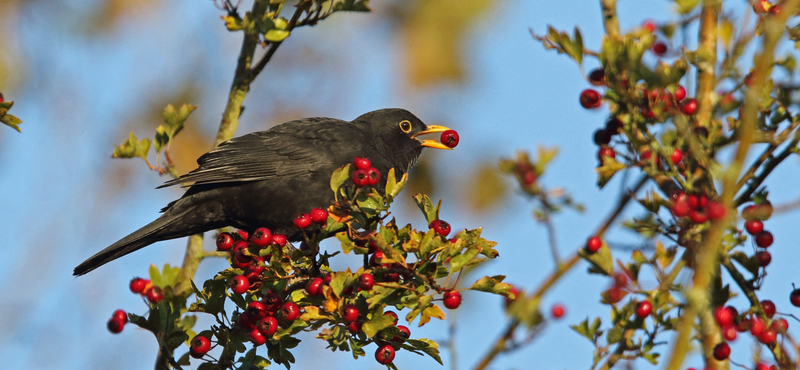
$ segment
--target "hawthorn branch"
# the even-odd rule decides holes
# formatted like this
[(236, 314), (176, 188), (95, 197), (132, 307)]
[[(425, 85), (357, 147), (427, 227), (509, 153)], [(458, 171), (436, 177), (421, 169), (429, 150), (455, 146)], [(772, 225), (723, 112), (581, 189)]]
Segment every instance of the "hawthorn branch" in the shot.
[[(513, 340), (514, 333), (521, 323), (518, 319), (514, 318), (509, 324), (506, 329), (474, 369), (475, 370), (483, 370), (500, 354), (508, 350), (508, 343)], [(580, 260), (580, 257), (576, 251), (568, 260), (556, 266), (556, 270), (551, 273), (534, 292), (530, 299), (538, 302), (541, 298), (561, 277), (572, 269)], [(601, 236), (613, 223), (617, 218), (636, 192), (650, 179), (646, 175), (641, 177), (634, 187), (620, 197), (614, 210), (609, 214), (595, 231), (594, 235)], [(580, 245), (579, 249), (584, 247)]]
[(610, 37), (614, 38), (618, 38), (620, 33), (619, 28), (619, 23), (616, 10), (616, 6), (617, 0), (601, 0), (600, 2), (603, 19), (604, 27), (606, 32)]
[[(713, 356), (713, 347), (719, 339), (719, 329), (709, 321), (710, 313), (710, 291), (712, 279), (715, 275), (722, 238), (726, 226), (730, 224), (732, 216), (730, 214), (724, 219), (714, 223), (707, 232), (696, 256), (695, 269), (692, 286), (687, 295), (687, 308), (677, 328), (678, 334), (667, 365), (667, 370), (679, 370), (689, 349), (695, 318), (699, 316), (701, 320), (701, 338), (706, 364), (712, 365), (717, 363)], [(723, 187), (721, 201), (730, 210), (737, 188), (735, 186), (751, 144), (756, 125), (757, 108), (766, 78), (770, 75), (776, 46), (783, 33), (785, 23), (789, 14), (793, 14), (800, 0), (791, 0), (784, 4), (786, 10), (778, 16), (765, 17), (763, 47), (755, 61), (755, 70), (751, 87), (746, 95), (745, 104), (742, 113), (742, 125), (736, 129), (740, 142), (735, 156), (722, 179)], [(706, 10), (706, 7), (717, 7), (717, 13), (719, 4), (714, 1), (709, 1), (704, 4), (703, 14), (707, 16), (701, 16), (701, 45), (711, 37), (710, 32), (715, 35), (717, 27), (716, 15), (712, 17), (714, 9)], [(697, 92), (713, 90), (714, 85), (701, 87), (699, 83)], [(712, 48), (716, 53), (716, 40)]]

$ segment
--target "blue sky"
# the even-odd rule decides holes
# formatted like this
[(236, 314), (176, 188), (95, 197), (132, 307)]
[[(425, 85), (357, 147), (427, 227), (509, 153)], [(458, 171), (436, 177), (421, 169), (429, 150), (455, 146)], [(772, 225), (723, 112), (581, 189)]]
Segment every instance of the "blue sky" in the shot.
[[(194, 129), (209, 135), (214, 132), (227, 95), (241, 36), (224, 31), (211, 1), (174, 0), (157, 5), (159, 11), (136, 12), (107, 33), (75, 38), (95, 1), (56, 5), (46, 2), (28, 3), (15, 21), (0, 27), (10, 38), (11, 47), (26, 60), (21, 77), (7, 76), (0, 88), (8, 100), (17, 101), (12, 113), (24, 119), (21, 135), (0, 127), (0, 222), (6, 235), (5, 257), (0, 260), (0, 344), (0, 355), (11, 368), (98, 368), (135, 369), (152, 367), (157, 347), (149, 333), (129, 325), (121, 335), (109, 334), (104, 323), (116, 308), (144, 314), (145, 305), (126, 289), (131, 277), (145, 275), (149, 264), (180, 264), (185, 240), (158, 243), (75, 280), (71, 275), (72, 268), (87, 257), (155, 218), (160, 207), (181, 195), (177, 189), (154, 190), (163, 181), (137, 160), (111, 160), (111, 148), (133, 130), (140, 137), (151, 135), (158, 122), (142, 110), (182, 101), (168, 101), (185, 81), (193, 81), (200, 108), (193, 113)], [(499, 258), (478, 270), (479, 275), (506, 274), (507, 281), (532, 290), (553, 268), (545, 232), (529, 215), (533, 204), (514, 194), (493, 212), (477, 214), (457, 204), (465, 170), (479, 161), (492, 163), (521, 149), (533, 152), (538, 145), (557, 146), (561, 154), (541, 181), (550, 188), (563, 186), (588, 209), (583, 213), (566, 212), (555, 219), (561, 256), (579, 247), (615, 202), (621, 180), (615, 179), (602, 191), (595, 186), (595, 150), (590, 134), (606, 119), (607, 110), (585, 111), (578, 103), (578, 94), (587, 86), (578, 67), (565, 56), (546, 51), (529, 36), (528, 27), (541, 34), (548, 24), (566, 31), (579, 24), (587, 47), (597, 50), (603, 33), (597, 0), (567, 1), (498, 1), (495, 9), (472, 28), (463, 48), (469, 75), (463, 83), (416, 90), (405, 89), (401, 72), (402, 40), (385, 18), (366, 14), (339, 14), (313, 28), (300, 29), (279, 49), (273, 63), (253, 86), (239, 134), (267, 128), (266, 116), (301, 100), (304, 115), (351, 119), (369, 110), (388, 107), (406, 107), (428, 123), (443, 123), (459, 131), (462, 142), (454, 152), (429, 153), (437, 179), (433, 197), (444, 198), (442, 217), (458, 228), (483, 226), (486, 238), (498, 241)], [(543, 310), (560, 301), (567, 306), (567, 318), (552, 324), (534, 344), (499, 358), (491, 368), (589, 368), (593, 346), (567, 327), (591, 315), (608, 320), (608, 309), (598, 304), (600, 292), (610, 281), (585, 273), (585, 264), (572, 271), (543, 301)], [(455, 344), (458, 369), (471, 368), (504, 328), (501, 298), (468, 291), (461, 309), (447, 314), (458, 319)], [(775, 235), (772, 266), (761, 296), (775, 300), (779, 312), (791, 312), (788, 300), (796, 258), (795, 213), (779, 214), (765, 224)], [(296, 353), (298, 370), (320, 367), (366, 369), (380, 368), (370, 357), (355, 361), (347, 354), (325, 351), (323, 342), (307, 336)], [(661, 22), (674, 16), (667, 1), (622, 1), (619, 5), (621, 27), (628, 30), (649, 17)], [(769, 184), (774, 205), (797, 200), (798, 163), (794, 157), (772, 175)], [(395, 361), (400, 369), (440, 367), (432, 360), (401, 352)], [(432, 323), (422, 328), (412, 327), (412, 336), (445, 341), (446, 323)], [(223, 260), (202, 263), (196, 278), (208, 278), (225, 266)], [(399, 220), (420, 225), (425, 220), (414, 210), (404, 206), (397, 214)], [(748, 364), (748, 338), (735, 342), (733, 359)], [(622, 245), (638, 241), (632, 234), (616, 228), (607, 238)], [(442, 350), (446, 368), (453, 365), (448, 350)], [(629, 217), (643, 212), (634, 205), (625, 213)], [(596, 64), (588, 59), (583, 66), (588, 73)], [(335, 59), (318, 61), (312, 57), (321, 55)], [(372, 4), (381, 13), (381, 1)], [(733, 300), (743, 307), (743, 298)]]

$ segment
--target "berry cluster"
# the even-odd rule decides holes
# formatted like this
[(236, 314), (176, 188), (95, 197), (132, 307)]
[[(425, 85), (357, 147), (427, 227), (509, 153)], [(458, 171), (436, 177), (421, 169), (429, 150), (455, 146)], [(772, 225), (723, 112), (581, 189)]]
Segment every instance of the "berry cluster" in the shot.
[(380, 181), (381, 173), (371, 165), (371, 161), (365, 157), (356, 157), (354, 161), (354, 165), (356, 169), (352, 176), (352, 180), (355, 185), (359, 187), (370, 186), (376, 186)]
[[(721, 332), (726, 341), (734, 341), (737, 337), (737, 333), (749, 332), (752, 336), (763, 344), (770, 345), (776, 342), (778, 335), (786, 333), (788, 329), (788, 321), (783, 318), (774, 318), (776, 311), (776, 306), (772, 301), (766, 300), (759, 302), (764, 315), (764, 319), (754, 313), (750, 314), (746, 313), (740, 315), (737, 309), (731, 306), (721, 307), (717, 307), (714, 311), (714, 319), (721, 328)], [(717, 360), (723, 360), (728, 358), (730, 354), (730, 346), (725, 342), (717, 344), (714, 350), (714, 355)]]
[(151, 284), (150, 280), (136, 277), (136, 278), (132, 279), (129, 285), (130, 291), (136, 294), (139, 294), (143, 297), (147, 298), (148, 301), (152, 303), (157, 303), (162, 300), (163, 300), (164, 296), (163, 290), (159, 287)]
[(772, 245), (774, 241), (772, 233), (764, 229), (763, 221), (769, 219), (773, 211), (772, 205), (767, 201), (756, 205), (748, 205), (742, 211), (742, 216), (745, 220), (744, 227), (748, 234), (752, 235), (755, 245), (760, 249), (756, 252), (755, 257), (760, 267), (766, 267), (771, 261), (771, 254), (765, 250)]
[(675, 191), (671, 197), (672, 203), (670, 209), (673, 215), (677, 219), (685, 219), (694, 224), (702, 224), (709, 220), (714, 221), (722, 219), (725, 215), (726, 211), (724, 205), (714, 200), (709, 200), (708, 196), (704, 194), (687, 194), (682, 191)]

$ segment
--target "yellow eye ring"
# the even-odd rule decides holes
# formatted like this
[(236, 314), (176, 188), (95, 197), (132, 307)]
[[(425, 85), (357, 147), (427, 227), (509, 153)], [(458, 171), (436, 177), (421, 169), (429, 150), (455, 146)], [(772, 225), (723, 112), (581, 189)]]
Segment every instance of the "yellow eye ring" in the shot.
[(412, 129), (411, 124), (408, 120), (404, 120), (399, 123), (399, 125), (400, 129), (405, 133), (409, 133), (411, 130)]

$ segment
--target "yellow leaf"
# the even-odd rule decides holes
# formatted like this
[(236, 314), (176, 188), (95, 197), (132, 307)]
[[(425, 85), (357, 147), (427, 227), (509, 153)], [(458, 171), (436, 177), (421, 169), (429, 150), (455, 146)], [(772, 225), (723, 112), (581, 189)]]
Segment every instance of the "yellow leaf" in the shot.
[(445, 319), (445, 313), (436, 305), (430, 305), (423, 310), (422, 315), (420, 319), (419, 328), (428, 322), (429, 322), (432, 317), (437, 318), (443, 320)]

